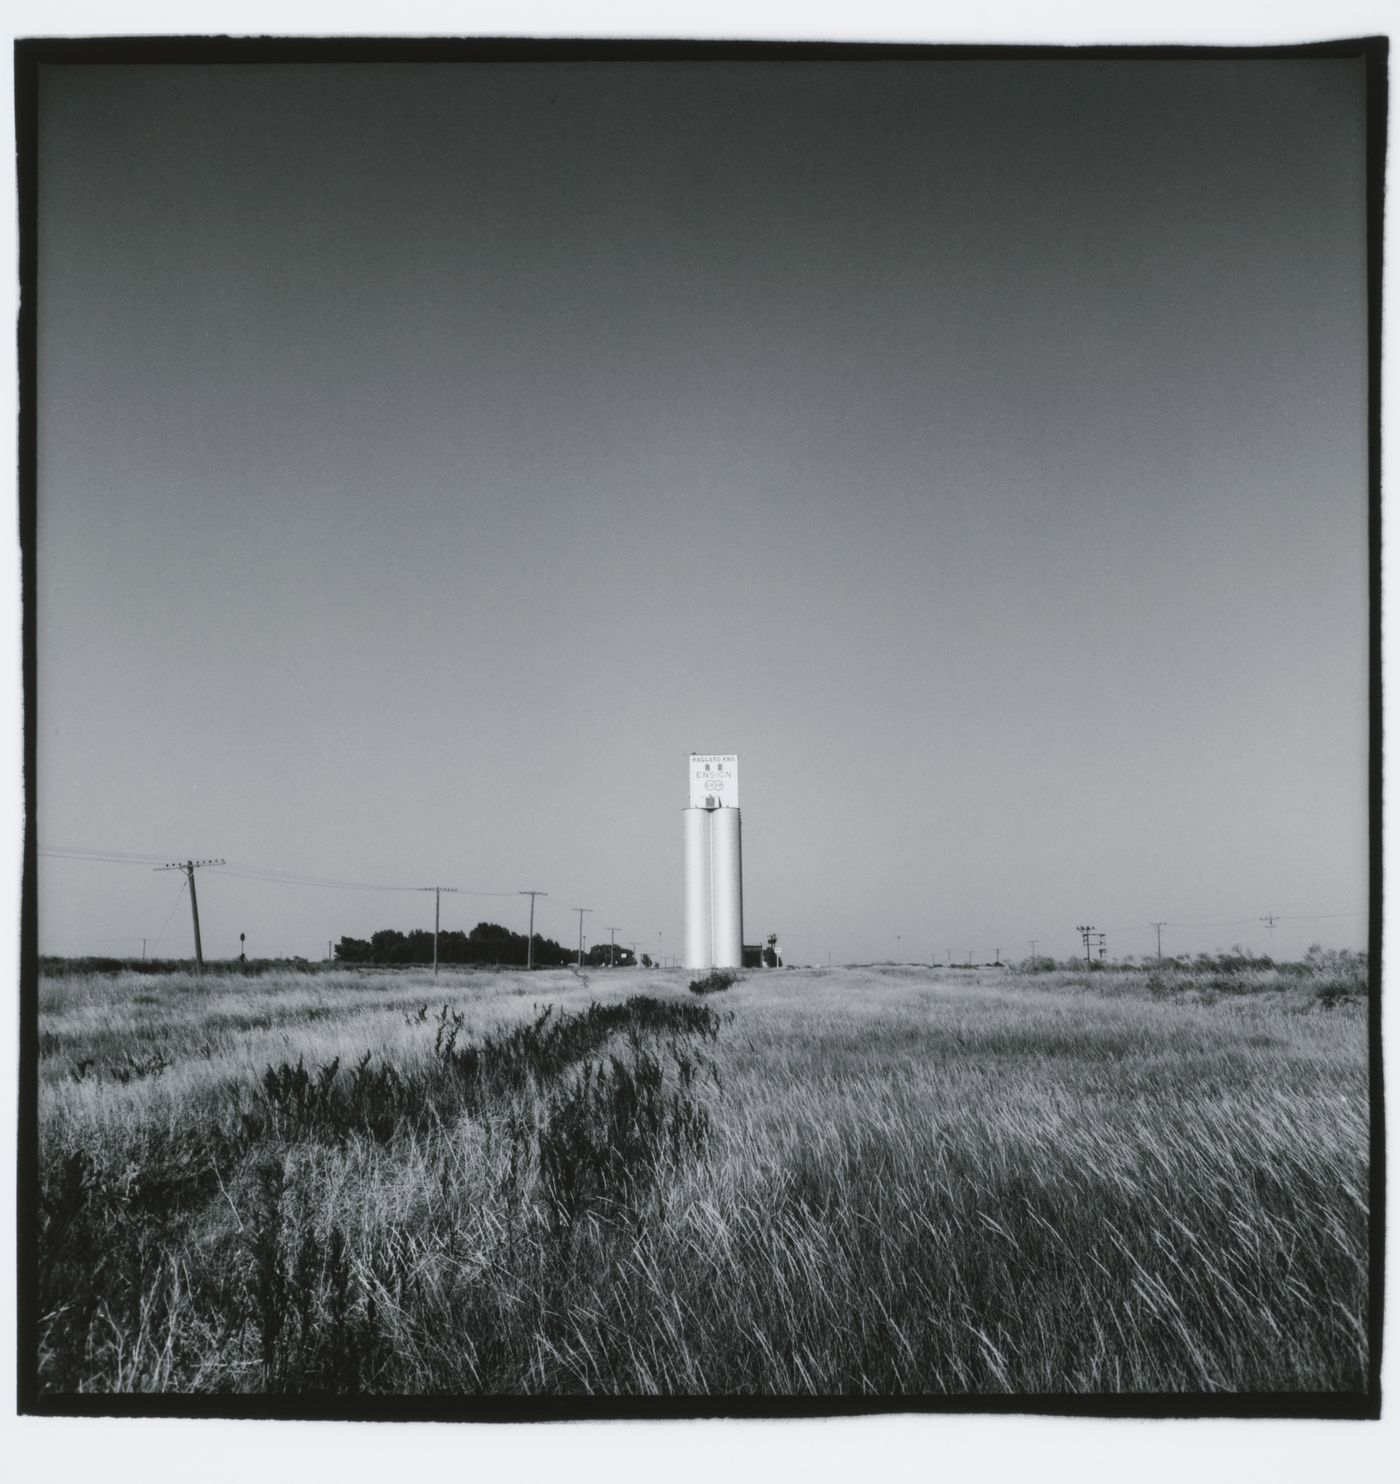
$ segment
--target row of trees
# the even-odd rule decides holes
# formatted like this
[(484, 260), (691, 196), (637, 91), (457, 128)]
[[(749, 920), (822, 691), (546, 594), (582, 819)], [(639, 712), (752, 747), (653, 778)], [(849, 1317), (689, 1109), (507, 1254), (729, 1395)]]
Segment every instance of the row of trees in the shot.
[[(529, 955), (529, 939), (498, 924), (481, 922), (468, 932), (447, 930), (438, 933), (437, 958), (443, 964), (526, 966)], [(405, 934), (391, 928), (375, 932), (368, 941), (344, 936), (335, 947), (335, 961), (350, 964), (432, 964), (434, 957), (434, 933), (419, 928)], [(533, 964), (544, 967), (560, 967), (577, 963), (578, 953), (536, 933), (533, 940)], [(584, 964), (597, 967), (613, 963), (620, 967), (632, 967), (636, 962), (630, 949), (595, 943), (584, 955)]]

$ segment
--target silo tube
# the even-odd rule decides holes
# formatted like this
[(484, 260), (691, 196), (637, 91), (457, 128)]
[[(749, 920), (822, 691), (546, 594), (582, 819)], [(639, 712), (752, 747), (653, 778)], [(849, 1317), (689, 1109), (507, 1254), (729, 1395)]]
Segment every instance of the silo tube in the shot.
[(712, 964), (711, 911), (711, 845), (710, 812), (702, 808), (684, 809), (685, 899), (684, 964), (689, 969), (707, 970)]
[(710, 820), (711, 838), (712, 922), (711, 962), (717, 967), (741, 969), (743, 928), (740, 809), (722, 806), (712, 812)]

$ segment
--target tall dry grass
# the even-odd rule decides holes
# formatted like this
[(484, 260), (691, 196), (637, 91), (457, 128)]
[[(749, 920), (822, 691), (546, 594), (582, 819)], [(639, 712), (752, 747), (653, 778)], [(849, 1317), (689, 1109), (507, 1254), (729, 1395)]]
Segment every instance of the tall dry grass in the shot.
[(41, 991), (41, 1381), (48, 1389), (446, 1393), (1013, 1393), (1363, 1389), (1367, 1363), (1367, 1081), (1362, 1003), (1295, 974), (1222, 989), (1186, 976), (964, 973), (892, 969), (754, 972), (731, 990), (697, 1000), (681, 973), (353, 973), (201, 982), (134, 975), (50, 977)]

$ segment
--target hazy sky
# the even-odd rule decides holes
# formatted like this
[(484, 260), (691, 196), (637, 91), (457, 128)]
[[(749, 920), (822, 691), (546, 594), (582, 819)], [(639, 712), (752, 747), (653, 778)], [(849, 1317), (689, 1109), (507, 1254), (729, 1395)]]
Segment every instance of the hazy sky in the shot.
[[(776, 930), (796, 961), (1074, 951), (1077, 922), (1108, 928), (1110, 952), (1182, 948), (1361, 945), (1366, 925), (1366, 419), (1363, 63), (1302, 61), (52, 68), (42, 78), (39, 235), (38, 820), (41, 849), (227, 859), (198, 879), (205, 954), (324, 954), (329, 938), (432, 924), (432, 897), (250, 880), (277, 873), (343, 882), (543, 891), (536, 929), (571, 943), (584, 905), (589, 936), (679, 952), (687, 752), (739, 753), (748, 941)], [(189, 954), (189, 915), (178, 874), (47, 854), (40, 861), (40, 951)], [(444, 897), (443, 926), (526, 925), (527, 902)]]

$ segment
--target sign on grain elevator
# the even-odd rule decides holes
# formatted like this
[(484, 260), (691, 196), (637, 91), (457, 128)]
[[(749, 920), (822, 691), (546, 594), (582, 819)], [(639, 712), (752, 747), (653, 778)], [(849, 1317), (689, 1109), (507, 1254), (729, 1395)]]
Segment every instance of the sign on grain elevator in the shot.
[(723, 807), (734, 808), (738, 807), (737, 774), (737, 754), (701, 754), (691, 753), (690, 758), (690, 782), (689, 799), (691, 808), (711, 809)]

